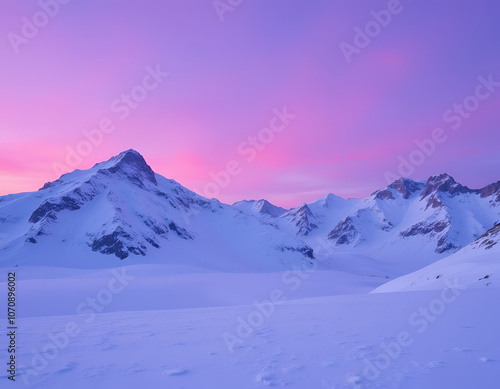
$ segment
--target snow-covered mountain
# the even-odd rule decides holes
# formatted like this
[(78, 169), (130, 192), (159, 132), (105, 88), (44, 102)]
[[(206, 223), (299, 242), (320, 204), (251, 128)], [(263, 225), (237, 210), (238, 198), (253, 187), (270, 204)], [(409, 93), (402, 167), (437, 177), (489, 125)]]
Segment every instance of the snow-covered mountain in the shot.
[(450, 285), (459, 286), (464, 288), (477, 287), (499, 286), (498, 280), (500, 276), (500, 222), (479, 238), (459, 251), (422, 269), (391, 281), (377, 288), (375, 292), (413, 291), (442, 289)]
[(301, 241), (228, 205), (199, 196), (173, 181), (154, 173), (140, 154), (131, 149), (85, 171), (77, 170), (43, 186), (39, 191), (5, 196), (0, 198), (0, 249), (3, 266), (18, 264), (53, 264), (71, 266), (112, 266), (118, 260), (128, 260), (127, 264), (147, 262), (180, 263), (207, 268), (230, 270), (274, 270), (312, 260), (313, 250)]
[(276, 206), (272, 204), (266, 200), (262, 199), (260, 200), (245, 200), (234, 203), (233, 207), (242, 211), (243, 212), (257, 216), (260, 218), (264, 218), (264, 220), (269, 220), (269, 219), (278, 217), (285, 213), (287, 210), (283, 208)]
[(445, 174), (431, 177), (425, 182), (402, 178), (364, 199), (346, 199), (330, 194), (314, 202), (288, 210), (273, 205), (266, 200), (243, 201), (230, 205), (207, 199), (154, 172), (138, 152), (128, 150), (87, 170), (77, 170), (45, 185), (38, 192), (0, 196), (0, 239), (1, 265), (46, 263), (71, 266), (109, 266), (117, 260), (126, 260), (128, 264), (148, 262), (159, 263), (180, 263), (204, 268), (239, 271), (256, 270), (272, 271), (311, 261), (327, 249), (327, 262), (335, 266), (335, 258), (364, 258), (402, 267), (401, 274), (421, 268), (455, 252), (472, 242), (500, 221), (500, 181), (479, 190), (469, 189)]
[[(327, 242), (333, 252), (343, 253), (347, 252), (363, 254), (376, 259), (393, 263), (406, 263), (407, 270), (415, 270), (455, 252), (473, 241), (494, 225), (500, 218), (500, 181), (478, 190), (471, 189), (458, 183), (448, 174), (429, 177), (428, 181), (417, 181), (401, 178), (365, 199), (344, 199), (331, 194), (311, 204), (304, 204), (272, 219), (267, 214), (265, 221), (274, 223), (280, 229), (300, 238), (312, 247), (317, 246), (318, 239)], [(262, 216), (252, 213), (263, 221)]]

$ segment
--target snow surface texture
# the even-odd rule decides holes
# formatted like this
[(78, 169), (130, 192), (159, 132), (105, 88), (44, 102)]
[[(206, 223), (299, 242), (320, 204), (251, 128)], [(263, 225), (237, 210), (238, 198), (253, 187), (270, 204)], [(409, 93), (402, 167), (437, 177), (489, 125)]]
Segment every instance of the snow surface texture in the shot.
[[(13, 387), (52, 388), (251, 388), (272, 387), (307, 388), (496, 388), (500, 379), (500, 357), (499, 312), (495, 308), (499, 298), (500, 182), (476, 191), (461, 185), (447, 175), (435, 176), (424, 182), (401, 179), (363, 199), (345, 199), (332, 195), (287, 211), (264, 200), (239, 202), (231, 206), (206, 199), (153, 172), (139, 153), (129, 150), (88, 170), (72, 172), (34, 192), (0, 197), (0, 265), (4, 271), (16, 271), (18, 282), (18, 376)], [(0, 387), (7, 386), (7, 372), (0, 372)], [(2, 348), (0, 362), (9, 356)], [(0, 290), (7, 290), (6, 282), (0, 282)]]
[[(163, 294), (177, 288), (175, 276), (167, 277), (163, 287), (156, 281), (147, 288), (148, 280), (146, 273), (162, 275), (152, 264), (140, 269), (128, 269), (127, 276), (138, 276), (99, 313), (87, 306), (78, 315), (75, 311), (89, 296), (98, 299), (107, 286), (105, 274), (84, 275), (92, 283), (77, 282), (75, 289), (69, 286), (76, 275), (43, 281), (25, 280), (18, 287), (22, 290), (23, 314), (20, 323), (18, 358), (22, 371), (13, 387), (50, 389), (69, 388), (261, 388), (270, 387), (305, 388), (495, 388), (500, 378), (500, 336), (498, 330), (498, 311), (495, 307), (500, 297), (499, 288), (449, 289), (443, 281), (444, 298), (441, 291), (370, 294), (356, 286), (356, 280), (346, 280), (347, 291), (355, 294), (299, 299), (303, 289), (294, 292), (281, 285), (286, 301), (275, 306), (271, 314), (258, 321), (257, 309), (251, 302), (254, 298), (261, 303), (270, 296), (228, 296), (223, 287), (207, 290), (210, 296), (194, 293), (182, 295), (187, 289), (185, 276), (180, 282), (186, 287), (177, 294)], [(254, 274), (252, 281), (260, 281), (270, 291), (279, 286), (262, 274)], [(52, 301), (36, 294), (49, 284), (53, 289)], [(189, 287), (206, 286), (202, 276), (193, 275)], [(213, 272), (210, 277), (212, 283), (226, 283), (229, 279)], [(239, 329), (240, 320), (252, 324), (251, 330)], [(230, 298), (233, 305), (220, 306), (219, 298)], [(242, 334), (237, 341), (226, 342), (225, 336), (238, 336), (239, 330)], [(181, 300), (182, 309), (171, 308), (175, 303), (167, 300)], [(248, 281), (239, 287), (252, 294)], [(332, 282), (343, 280), (332, 275)], [(72, 325), (70, 335), (65, 335), (68, 327)], [(36, 269), (39, 277), (44, 273)], [(5, 375), (0, 380), (7, 382)]]

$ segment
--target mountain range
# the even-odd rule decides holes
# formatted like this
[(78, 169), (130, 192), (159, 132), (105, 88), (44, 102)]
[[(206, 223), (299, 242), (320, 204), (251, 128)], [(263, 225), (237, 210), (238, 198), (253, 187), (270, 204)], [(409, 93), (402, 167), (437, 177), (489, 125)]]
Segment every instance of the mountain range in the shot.
[[(354, 256), (397, 267), (400, 274), (414, 271), (450, 255), (471, 244), (500, 222), (500, 181), (479, 189), (471, 189), (457, 182), (447, 174), (436, 175), (423, 182), (402, 178), (362, 199), (346, 199), (330, 194), (314, 202), (289, 209), (278, 207), (265, 200), (244, 200), (231, 205), (205, 198), (154, 172), (138, 152), (129, 149), (87, 170), (76, 170), (46, 184), (36, 192), (14, 194), (0, 197), (0, 247), (2, 267), (27, 264), (78, 267), (110, 267), (122, 263), (175, 263), (203, 268), (230, 271), (272, 271), (310, 264), (321, 256), (325, 265), (335, 264), (336, 258)], [(497, 232), (492, 239), (493, 244), (498, 240)]]

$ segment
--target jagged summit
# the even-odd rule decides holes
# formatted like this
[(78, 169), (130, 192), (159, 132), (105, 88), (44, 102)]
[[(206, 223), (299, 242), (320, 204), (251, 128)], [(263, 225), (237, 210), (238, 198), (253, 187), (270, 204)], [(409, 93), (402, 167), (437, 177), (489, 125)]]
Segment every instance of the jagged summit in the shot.
[(133, 149), (129, 149), (122, 152), (117, 155), (112, 157), (108, 161), (100, 162), (93, 166), (101, 166), (107, 164), (119, 165), (122, 164), (127, 164), (131, 166), (143, 167), (145, 166), (149, 167), (146, 162), (144, 158), (140, 153)]
[(424, 189), (421, 195), (422, 199), (437, 192), (448, 193), (451, 195), (470, 193), (478, 192), (469, 188), (456, 182), (453, 177), (448, 174), (443, 174), (439, 175), (431, 176), (427, 181)]
[(424, 188), (425, 184), (420, 181), (415, 181), (411, 179), (405, 178), (400, 178), (388, 186), (393, 189), (394, 189), (401, 194), (403, 198), (407, 199), (416, 192), (420, 191)]
[(98, 168), (98, 173), (105, 173), (106, 171), (112, 174), (121, 174), (140, 187), (144, 187), (145, 183), (148, 182), (157, 185), (155, 174), (151, 168), (140, 153), (132, 149), (129, 149), (109, 159), (108, 161), (95, 165), (93, 169)]
[(268, 201), (263, 199), (262, 199), (258, 201), (257, 201), (256, 205), (260, 212), (266, 214), (268, 214), (274, 217), (277, 217), (281, 215), (287, 211), (283, 208), (275, 206)]
[(450, 174), (445, 173), (437, 175), (433, 175), (424, 181), (417, 181), (407, 178), (400, 177), (385, 188), (377, 190), (371, 194), (375, 199), (384, 200), (395, 200), (395, 195), (400, 194), (404, 199), (408, 199), (416, 193), (420, 193), (420, 199), (429, 198), (430, 205), (436, 205), (440, 201), (436, 198), (436, 194), (442, 194), (446, 193), (452, 196), (460, 194), (480, 194), (482, 198), (496, 196), (496, 201), (500, 201), (500, 181), (491, 184), (481, 189), (472, 189), (459, 183)]
[(423, 190), (425, 186), (425, 183), (421, 181), (415, 181), (411, 179), (407, 178), (399, 178), (383, 189), (376, 191), (372, 194), (376, 199), (383, 200), (395, 200), (395, 195), (399, 194), (405, 199), (409, 199), (413, 194), (419, 192)]
[(493, 201), (500, 202), (500, 181), (499, 181), (482, 188), (480, 192), (481, 198), (485, 198), (489, 197), (496, 196), (496, 199)]
[(77, 169), (72, 172), (64, 174), (58, 179), (54, 181), (45, 183), (39, 190), (41, 191), (67, 184), (73, 185), (78, 182), (83, 183), (89, 183), (93, 178), (101, 176), (115, 177), (128, 179), (130, 182), (143, 188), (149, 184), (157, 186), (155, 174), (142, 155), (133, 149), (129, 149), (103, 162), (97, 163), (91, 168), (87, 170), (81, 170)]
[(281, 217), (289, 220), (294, 223), (298, 230), (297, 235), (307, 236), (310, 232), (318, 227), (317, 223), (317, 219), (307, 204), (303, 204), (297, 208), (291, 210), (282, 215)]
[(278, 217), (284, 214), (287, 210), (283, 208), (274, 205), (268, 201), (264, 199), (258, 200), (245, 200), (239, 201), (234, 203), (233, 206), (243, 212), (247, 212), (251, 214), (257, 214), (267, 216), (274, 218)]

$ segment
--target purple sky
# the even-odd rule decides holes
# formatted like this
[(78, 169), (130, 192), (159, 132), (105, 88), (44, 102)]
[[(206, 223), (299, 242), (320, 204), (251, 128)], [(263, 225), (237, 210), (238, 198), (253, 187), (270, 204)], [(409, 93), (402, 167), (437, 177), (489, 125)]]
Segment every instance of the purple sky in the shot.
[[(45, 182), (57, 179), (55, 164), (64, 171), (87, 168), (128, 148), (139, 150), (155, 171), (209, 197), (206, 184), (214, 181), (212, 174), (226, 169), (230, 160), (239, 174), (232, 176), (228, 185), (217, 187), (217, 198), (229, 203), (246, 198), (266, 198), (277, 205), (291, 206), (317, 199), (330, 192), (346, 197), (361, 197), (387, 185), (387, 171), (420, 180), (445, 171), (469, 187), (480, 187), (500, 179), (500, 86), (480, 87), (479, 76), (500, 81), (500, 3), (494, 1), (426, 2), (417, 0), (385, 1), (246, 0), (220, 17), (211, 0), (118, 1), (71, 0), (45, 20), (38, 1), (3, 1), (0, 19), (0, 90), (0, 194), (36, 190)], [(111, 104), (141, 84), (148, 73), (146, 67), (157, 68), (169, 73), (157, 86), (151, 77), (147, 96), (127, 115), (117, 109), (126, 103)], [(104, 135), (78, 163), (67, 164), (68, 147), (74, 149), (86, 139), (82, 131), (94, 129), (107, 117), (116, 129)], [(372, 34), (369, 44), (346, 59), (340, 44), (354, 44), (356, 26), (363, 30), (368, 25)], [(414, 141), (430, 138), (437, 127), (443, 130), (434, 151), (422, 158)], [(265, 131), (276, 112), (285, 108), (294, 117), (277, 133)], [(377, 28), (371, 12), (389, 9), (396, 10), (386, 27)], [(29, 38), (22, 38), (24, 21), (34, 19), (42, 26), (34, 33), (24, 26)], [(466, 106), (460, 126), (453, 110), (465, 101)], [(270, 142), (249, 146), (248, 137), (260, 135)], [(400, 158), (410, 158), (417, 162), (405, 170), (399, 170)]]

